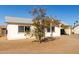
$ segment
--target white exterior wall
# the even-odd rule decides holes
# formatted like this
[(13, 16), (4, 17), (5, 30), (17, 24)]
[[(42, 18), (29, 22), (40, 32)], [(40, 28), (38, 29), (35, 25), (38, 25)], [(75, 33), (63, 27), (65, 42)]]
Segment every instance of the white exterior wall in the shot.
[(69, 28), (65, 29), (66, 34), (71, 35), (72, 30), (69, 26)]
[(78, 26), (73, 29), (74, 34), (79, 34), (79, 26)]
[[(15, 40), (22, 39), (26, 39), (25, 33), (23, 32), (18, 32), (18, 25), (12, 24), (8, 24), (7, 27), (7, 32), (8, 30), (7, 35), (7, 39), (10, 40)], [(55, 27), (55, 32), (52, 33), (52, 36), (55, 37), (59, 37), (60, 35), (60, 28), (59, 27)], [(45, 35), (47, 37), (51, 37), (51, 32), (47, 32), (46, 30)], [(33, 29), (34, 27), (33, 26), (30, 27), (32, 31), (31, 33), (35, 30)], [(30, 35), (29, 36), (30, 38)]]
[[(13, 40), (24, 39), (29, 38), (32, 36), (27, 34), (26, 37), (24, 32), (18, 32), (18, 25), (12, 24), (8, 24), (7, 27), (7, 31), (8, 31), (7, 35), (7, 39), (9, 40)], [(31, 33), (34, 33), (34, 26), (31, 26), (30, 29), (31, 29)], [(34, 37), (32, 37), (32, 38), (36, 38)]]
[(54, 37), (59, 37), (60, 35), (60, 28), (59, 27), (55, 27), (55, 31), (54, 32), (50, 33), (52, 32), (47, 32), (46, 30), (45, 35), (47, 37), (51, 37), (51, 33), (52, 35)]
[(18, 25), (12, 24), (8, 24), (7, 27), (7, 32), (8, 30), (7, 36), (8, 40), (12, 40), (21, 39), (25, 39), (26, 37), (25, 38), (24, 33), (19, 33), (18, 30)]
[(60, 35), (60, 28), (59, 27), (55, 27), (55, 32), (53, 32), (53, 36), (55, 37), (59, 37)]

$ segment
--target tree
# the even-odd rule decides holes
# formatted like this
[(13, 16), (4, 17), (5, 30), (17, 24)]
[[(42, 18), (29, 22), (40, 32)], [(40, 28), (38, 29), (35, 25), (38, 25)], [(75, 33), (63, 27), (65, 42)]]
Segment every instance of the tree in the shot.
[[(46, 16), (46, 10), (42, 8), (36, 9), (37, 8), (33, 8), (32, 11), (29, 12), (32, 14), (33, 18), (33, 24), (35, 27), (35, 35), (36, 37), (39, 41), (41, 44), (42, 39), (45, 38), (45, 28), (51, 28), (53, 24), (54, 25), (58, 26), (59, 25), (59, 21), (54, 19), (55, 18), (51, 18), (48, 16)], [(53, 33), (51, 29), (51, 35), (52, 37), (52, 33)], [(52, 19), (53, 19), (53, 20), (52, 21)]]
[(78, 23), (77, 19), (76, 22), (77, 23)]
[(44, 22), (46, 11), (45, 9), (41, 8), (38, 9), (34, 8), (33, 7), (32, 11), (29, 12), (32, 14), (33, 18), (33, 24), (36, 28), (35, 29), (35, 34), (36, 38), (39, 40), (40, 44), (42, 39), (45, 35), (43, 34), (45, 34), (44, 29), (45, 25), (44, 27)]

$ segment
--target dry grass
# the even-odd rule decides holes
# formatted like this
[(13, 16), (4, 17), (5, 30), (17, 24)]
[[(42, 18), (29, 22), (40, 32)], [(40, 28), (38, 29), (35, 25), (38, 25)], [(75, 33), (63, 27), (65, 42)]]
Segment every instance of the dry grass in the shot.
[(11, 41), (7, 40), (0, 40), (0, 53), (79, 53), (79, 35), (73, 35), (69, 36), (61, 36), (61, 37), (54, 40), (53, 41), (43, 42), (41, 44), (37, 42), (33, 42), (29, 39), (30, 40), (9, 40)]

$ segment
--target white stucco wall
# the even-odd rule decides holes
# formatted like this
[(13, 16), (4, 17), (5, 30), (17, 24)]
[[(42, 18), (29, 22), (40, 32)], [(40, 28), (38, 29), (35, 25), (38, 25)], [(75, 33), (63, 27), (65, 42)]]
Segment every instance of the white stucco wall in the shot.
[[(52, 36), (55, 37), (59, 37), (60, 35), (60, 28), (59, 27), (55, 27), (55, 31), (53, 33), (52, 31)], [(47, 32), (46, 30), (45, 35), (47, 37), (51, 37), (51, 32)]]
[(72, 31), (73, 30), (69, 27), (70, 28), (65, 29), (66, 34), (71, 35)]
[(74, 34), (79, 34), (79, 26), (78, 26), (73, 29)]
[(8, 40), (12, 40), (21, 39), (25, 39), (26, 37), (25, 38), (24, 33), (19, 33), (18, 30), (18, 25), (13, 24), (9, 24), (8, 26), (7, 24), (7, 32), (8, 30), (7, 36)]
[[(7, 27), (7, 31), (8, 31), (7, 35), (7, 39), (10, 40), (15, 40), (22, 39), (26, 39), (25, 33), (23, 32), (18, 32), (18, 25), (12, 24), (8, 24)], [(59, 37), (60, 35), (60, 28), (59, 27), (55, 27), (55, 32), (52, 33), (52, 36), (55, 37)], [(47, 37), (51, 37), (51, 32), (47, 32), (46, 30), (45, 35)], [(32, 26), (30, 27), (32, 31), (31, 30), (31, 33), (35, 33), (33, 31), (34, 31), (34, 27)], [(29, 36), (30, 38), (30, 35)]]
[[(7, 32), (8, 30), (7, 35), (7, 39), (10, 40), (15, 40), (22, 39), (31, 38), (29, 37), (34, 38), (35, 38), (35, 36), (31, 37), (32, 36), (27, 34), (26, 37), (24, 32), (18, 32), (18, 25), (12, 24), (8, 24), (7, 27)], [(31, 32), (32, 33), (34, 33), (34, 26), (30, 26)]]

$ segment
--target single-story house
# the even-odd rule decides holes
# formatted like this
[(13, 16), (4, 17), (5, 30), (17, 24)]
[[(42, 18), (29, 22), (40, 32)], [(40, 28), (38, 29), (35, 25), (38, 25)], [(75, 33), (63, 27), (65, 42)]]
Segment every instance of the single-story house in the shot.
[(73, 29), (73, 33), (75, 34), (79, 34), (79, 24), (78, 24), (74, 26)]
[[(32, 19), (27, 18), (23, 18), (13, 17), (6, 16), (5, 18), (7, 25), (7, 39), (10, 40), (24, 39), (29, 38), (32, 36), (30, 35), (25, 36), (26, 29), (27, 30), (28, 30), (33, 33), (34, 29), (34, 26), (32, 24)], [(57, 26), (53, 26), (50, 28), (45, 29), (45, 37), (51, 37), (51, 33), (53, 37), (60, 37), (61, 35), (61, 27)], [(52, 29), (52, 33), (51, 31)], [(33, 38), (34, 38), (34, 37), (33, 36)]]

